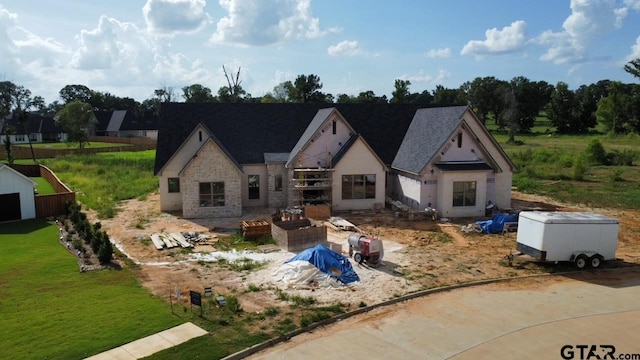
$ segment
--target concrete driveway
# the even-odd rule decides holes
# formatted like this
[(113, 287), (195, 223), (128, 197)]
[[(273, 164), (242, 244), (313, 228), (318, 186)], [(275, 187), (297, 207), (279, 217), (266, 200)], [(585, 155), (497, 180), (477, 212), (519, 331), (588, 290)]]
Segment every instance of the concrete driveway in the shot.
[(250, 359), (488, 359), (551, 359), (595, 359), (613, 351), (616, 359), (622, 354), (640, 354), (640, 269), (614, 269), (610, 271), (585, 272), (519, 280), (442, 292), (371, 311), (293, 338), (274, 347), (253, 355)]

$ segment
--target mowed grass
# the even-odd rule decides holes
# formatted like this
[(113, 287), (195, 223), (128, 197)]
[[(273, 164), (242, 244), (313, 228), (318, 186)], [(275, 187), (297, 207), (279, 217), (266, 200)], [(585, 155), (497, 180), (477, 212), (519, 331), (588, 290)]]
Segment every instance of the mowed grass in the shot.
[[(40, 162), (50, 168), (61, 180), (75, 191), (77, 200), (84, 206), (98, 211), (98, 216), (102, 218), (109, 218), (114, 216), (117, 211), (117, 205), (119, 201), (136, 198), (143, 198), (147, 195), (158, 190), (158, 179), (153, 172), (155, 157), (155, 150), (135, 152), (107, 152), (103, 153), (70, 155), (47, 159), (41, 159)], [(15, 162), (32, 163), (28, 159)]]
[(45, 195), (54, 194), (56, 193), (52, 185), (45, 179), (41, 177), (31, 177), (31, 179), (38, 183), (37, 184), (35, 188), (36, 188), (38, 196), (39, 195)]
[(75, 257), (59, 244), (57, 225), (41, 220), (29, 220), (19, 222), (0, 224), (0, 359), (80, 359), (112, 348), (185, 322), (172, 315), (168, 304), (153, 296), (142, 287), (131, 270), (105, 270), (80, 273)]

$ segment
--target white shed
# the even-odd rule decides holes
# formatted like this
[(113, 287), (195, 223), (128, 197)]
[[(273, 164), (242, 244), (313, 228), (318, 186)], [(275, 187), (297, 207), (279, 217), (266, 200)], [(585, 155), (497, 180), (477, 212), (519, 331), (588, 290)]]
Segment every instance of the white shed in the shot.
[(32, 219), (36, 217), (34, 194), (34, 186), (38, 184), (28, 177), (6, 165), (0, 163), (0, 205), (0, 222), (6, 221), (17, 220)]

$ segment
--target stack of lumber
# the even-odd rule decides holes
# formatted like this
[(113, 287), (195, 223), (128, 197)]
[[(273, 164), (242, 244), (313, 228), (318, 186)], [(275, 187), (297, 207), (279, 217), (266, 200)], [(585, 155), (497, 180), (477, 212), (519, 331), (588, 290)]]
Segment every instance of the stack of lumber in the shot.
[(244, 239), (254, 239), (271, 235), (271, 226), (269, 222), (265, 220), (244, 220), (241, 224), (242, 231)]
[(165, 248), (169, 249), (180, 246), (185, 248), (194, 246), (187, 241), (183, 235), (179, 233), (164, 234), (160, 234), (154, 233), (150, 237), (156, 249), (161, 250)]
[(172, 233), (168, 235), (174, 240), (181, 246), (185, 248), (192, 247), (192, 246), (185, 238), (181, 233)]
[(160, 235), (158, 234), (152, 234), (151, 237), (151, 239), (153, 243), (157, 250), (162, 250), (164, 247), (164, 242), (160, 239)]

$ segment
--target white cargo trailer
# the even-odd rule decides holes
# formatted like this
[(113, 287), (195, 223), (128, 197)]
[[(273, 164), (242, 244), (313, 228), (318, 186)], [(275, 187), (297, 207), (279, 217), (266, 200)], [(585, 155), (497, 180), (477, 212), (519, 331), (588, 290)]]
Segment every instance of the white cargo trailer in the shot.
[(619, 226), (619, 220), (599, 214), (584, 212), (554, 212), (524, 211), (519, 214), (517, 237), (517, 250), (534, 258), (538, 261), (551, 262), (569, 261), (574, 263), (576, 267), (581, 269), (587, 266), (598, 268), (604, 260), (615, 259)]

